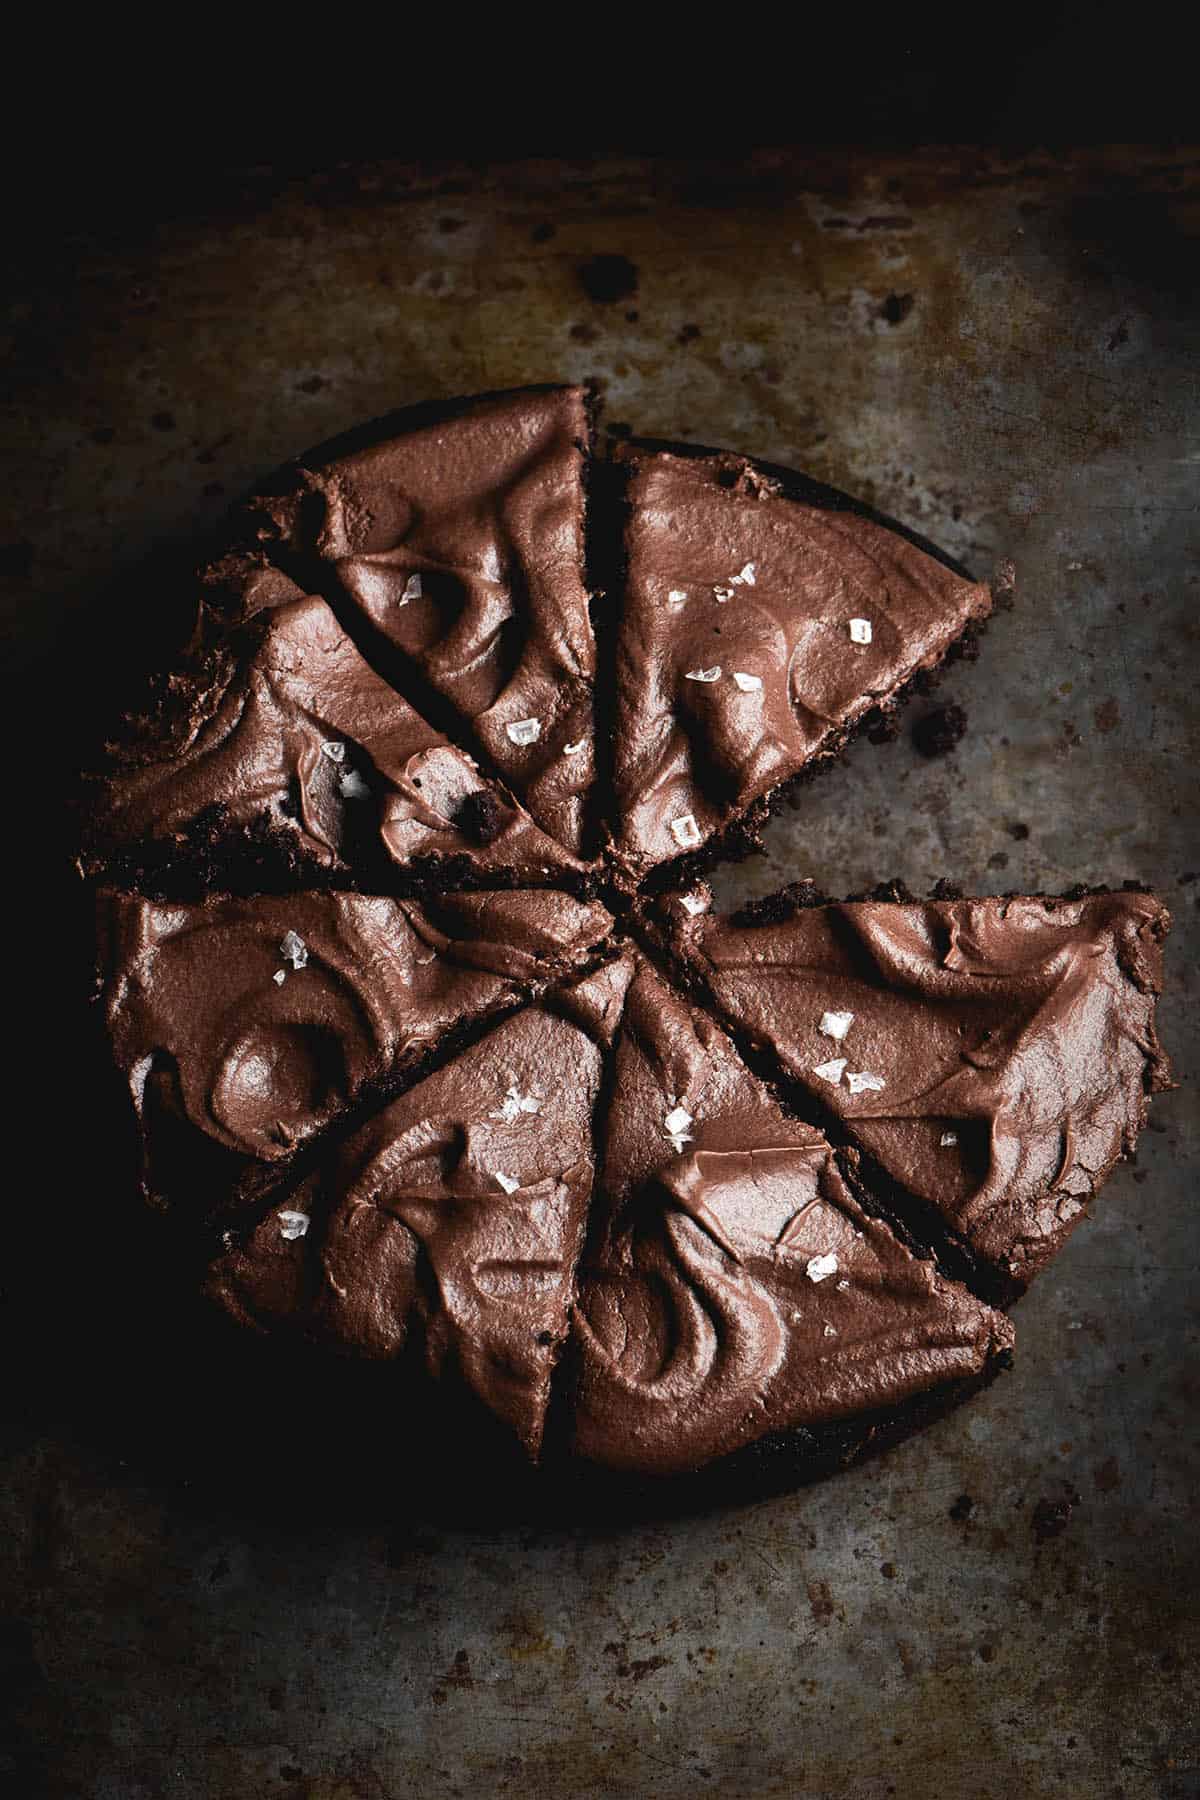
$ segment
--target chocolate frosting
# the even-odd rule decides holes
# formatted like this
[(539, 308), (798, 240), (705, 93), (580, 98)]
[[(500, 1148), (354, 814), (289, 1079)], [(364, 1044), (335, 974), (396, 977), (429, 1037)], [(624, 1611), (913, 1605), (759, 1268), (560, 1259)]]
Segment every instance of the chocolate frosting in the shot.
[[(618, 630), (618, 683), (615, 770), (617, 859), (634, 877), (725, 830), (744, 809), (839, 744), (863, 713), (889, 700), (917, 671), (936, 664), (969, 623), (991, 611), (989, 590), (961, 578), (905, 538), (856, 513), (825, 510), (784, 497), (736, 456), (692, 457), (629, 451), (627, 571)], [(871, 641), (855, 642), (851, 621), (861, 621)]]
[[(576, 1407), (575, 1448), (590, 1460), (629, 1472), (658, 1475), (688, 1471), (772, 1432), (808, 1426), (888, 1404), (979, 1371), (1011, 1338), (1006, 1321), (922, 1263), (861, 1212), (837, 1168), (831, 1148), (816, 1129), (786, 1115), (713, 1021), (671, 990), (643, 957), (631, 951), (607, 972), (610, 989), (624, 993), (620, 1020), (605, 1014), (613, 1055), (613, 1100), (607, 1115), (591, 1244), (582, 1273), (575, 1319)], [(834, 1257), (827, 1277), (813, 1260)]]
[(1010, 1322), (917, 1258), (855, 1204), (836, 1168), (831, 1150), (814, 1131), (804, 1146), (790, 1129), (748, 1145), (730, 1133), (728, 1149), (670, 1156), (638, 1206), (584, 1275), (573, 1329), (579, 1367), (574, 1445), (580, 1455), (615, 1469), (649, 1475), (683, 1474), (769, 1435), (859, 1415), (980, 1374), (1013, 1341)]
[(581, 388), (557, 388), (491, 396), (461, 411), (329, 460), (305, 459), (289, 492), (259, 500), (265, 541), (308, 563), (320, 558), (345, 597), (445, 701), (545, 830), (574, 853), (583, 845), (585, 799), (593, 777), (593, 692), (595, 649), (584, 576), (584, 452), (590, 435)]
[[(579, 875), (583, 865), (537, 828), (526, 812), (371, 669), (324, 601), (304, 592), (260, 557), (232, 557), (202, 574), (193, 666), (174, 681), (167, 703), (136, 736), (95, 797), (93, 839), (110, 850), (181, 836), (200, 819), (217, 815), (226, 833), (264, 823), (322, 867), (345, 868), (347, 860), (377, 861), (379, 849), (394, 866), (467, 855), (479, 874), (501, 872), (534, 881)], [(487, 832), (477, 830), (480, 794), (487, 795)]]
[(166, 905), (112, 893), (103, 897), (104, 1003), (113, 1050), (142, 1125), (144, 1188), (155, 1203), (211, 1212), (227, 1210), (276, 1177), (301, 1144), (343, 1113), (348, 1104), (417, 1065), (467, 1024), (517, 1003), (587, 959), (613, 925), (607, 910), (548, 890), (448, 895), (424, 903), (328, 892), (245, 900), (215, 897), (199, 905)]
[(458, 1376), (515, 1433), (532, 1458), (539, 1452), (556, 1356), (567, 1331), (572, 1287), (592, 1184), (592, 1111), (600, 1084), (601, 1051), (585, 1030), (539, 1007), (528, 1007), (490, 1032), (481, 1042), (380, 1112), (215, 1265), (210, 1290), (235, 1317), (264, 1329), (292, 1330), (357, 1356), (420, 1361), (435, 1380)]
[[(781, 921), (741, 924), (667, 903), (675, 950), (702, 981), (728, 1022), (770, 1050), (819, 1117), (833, 1120), (901, 1188), (936, 1210), (952, 1230), (1013, 1283), (1025, 1284), (1059, 1248), (1117, 1159), (1131, 1148), (1145, 1117), (1147, 1095), (1171, 1083), (1153, 1021), (1168, 914), (1156, 899), (1138, 891), (1067, 900), (985, 899), (917, 904), (861, 903), (799, 909)], [(854, 1015), (840, 1040), (821, 1030), (825, 1014)]]

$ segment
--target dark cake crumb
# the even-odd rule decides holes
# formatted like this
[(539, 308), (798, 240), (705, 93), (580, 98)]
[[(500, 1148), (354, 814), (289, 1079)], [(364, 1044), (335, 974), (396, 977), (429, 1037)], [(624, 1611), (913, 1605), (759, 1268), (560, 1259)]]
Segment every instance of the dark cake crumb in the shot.
[(915, 303), (915, 296), (911, 293), (902, 294), (890, 293), (879, 308), (880, 317), (890, 326), (897, 326), (909, 316)]
[(632, 297), (637, 291), (639, 275), (636, 265), (625, 255), (614, 253), (600, 253), (578, 268), (579, 279), (590, 299), (596, 302), (609, 304)]
[(922, 717), (914, 726), (912, 734), (914, 746), (924, 756), (932, 758), (948, 754), (955, 749), (967, 730), (967, 715), (964, 708), (954, 703), (949, 703)]
[(456, 827), (480, 846), (490, 844), (499, 836), (504, 826), (504, 809), (493, 793), (485, 789), (479, 789), (466, 796), (459, 809), (454, 821)]
[(784, 923), (802, 909), (830, 905), (829, 897), (822, 893), (810, 879), (790, 884), (773, 894), (751, 900), (731, 915), (733, 923), (740, 926), (757, 927)]

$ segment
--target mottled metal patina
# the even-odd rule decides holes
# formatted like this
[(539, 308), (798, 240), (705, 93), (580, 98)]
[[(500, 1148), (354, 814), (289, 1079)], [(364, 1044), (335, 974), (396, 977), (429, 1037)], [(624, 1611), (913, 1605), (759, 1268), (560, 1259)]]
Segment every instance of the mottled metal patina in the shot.
[[(748, 1508), (612, 1528), (392, 1526), (381, 1506), (312, 1507), (300, 1490), (283, 1517), (242, 1506), (234, 1479), (201, 1496), (156, 1471), (153, 1446), (127, 1467), (35, 1392), (8, 1460), (3, 1557), (7, 1792), (86, 1800), (389, 1800), (400, 1795), (697, 1796), (1180, 1797), (1200, 1792), (1196, 1699), (1195, 1184), (1199, 864), (1195, 827), (1198, 608), (1196, 319), (1180, 271), (1196, 264), (1200, 174), (1195, 157), (1113, 151), (1004, 161), (968, 152), (885, 157), (780, 155), (707, 165), (627, 160), (420, 171), (382, 166), (287, 182), (260, 171), (215, 210), (102, 244), (81, 237), (34, 271), (11, 305), (0, 575), (8, 665), (24, 686), (94, 606), (99, 583), (158, 542), (204, 525), (254, 476), (305, 445), (406, 401), (537, 380), (595, 378), (607, 427), (736, 447), (833, 481), (932, 536), (983, 574), (1012, 558), (1017, 598), (941, 691), (969, 714), (967, 737), (945, 758), (861, 742), (770, 828), (768, 856), (719, 877), (723, 901), (806, 874), (839, 893), (897, 874), (921, 891), (946, 874), (979, 893), (1139, 878), (1161, 890), (1176, 914), (1161, 1025), (1184, 1089), (1157, 1101), (1135, 1165), (1117, 1171), (1088, 1223), (1019, 1308), (1017, 1368), (976, 1402), (885, 1457), (825, 1485)], [(111, 634), (136, 627), (110, 597)]]

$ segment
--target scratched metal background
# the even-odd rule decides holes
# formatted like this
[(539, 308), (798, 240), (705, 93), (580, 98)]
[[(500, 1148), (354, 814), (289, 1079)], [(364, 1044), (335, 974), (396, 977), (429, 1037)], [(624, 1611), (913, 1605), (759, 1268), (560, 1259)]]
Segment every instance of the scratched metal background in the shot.
[[(923, 763), (909, 742), (859, 747), (771, 829), (769, 857), (720, 880), (726, 900), (804, 873), (841, 892), (896, 873), (921, 890), (944, 872), (982, 892), (1140, 878), (1162, 889), (1176, 913), (1162, 1026), (1185, 1087), (1157, 1103), (1135, 1165), (1117, 1172), (1089, 1224), (1020, 1308), (1017, 1370), (978, 1402), (878, 1462), (815, 1489), (735, 1511), (603, 1530), (396, 1521), (389, 1497), (353, 1492), (328, 1505), (337, 1470), (265, 1513), (219, 1465), (200, 1485), (108, 1426), (99, 1390), (162, 1378), (153, 1344), (71, 1406), (108, 1333), (83, 1340), (45, 1273), (20, 1258), (8, 1288), (38, 1300), (6, 1365), (0, 1786), (16, 1800), (390, 1800), (397, 1795), (922, 1796), (1180, 1797), (1198, 1795), (1195, 1273), (1197, 908), (1198, 358), (1194, 290), (1200, 198), (1196, 157), (1124, 151), (1006, 160), (980, 154), (764, 156), (717, 165), (624, 160), (415, 172), (388, 165), (286, 181), (261, 170), (170, 224), (62, 239), (16, 280), (9, 307), (0, 561), (15, 787), (43, 799), (47, 656), (95, 626), (101, 580), (218, 513), (256, 473), (343, 426), (409, 400), (536, 380), (593, 377), (603, 390), (608, 426), (734, 446), (810, 470), (908, 520), (986, 573), (1004, 555), (1017, 564), (1017, 603), (944, 690), (969, 710), (971, 733), (952, 758)], [(144, 629), (118, 583), (103, 600), (109, 647)], [(64, 1197), (16, 1186), (11, 1215), (53, 1213)], [(94, 1210), (116, 1205), (101, 1166), (70, 1197)], [(325, 1423), (312, 1419), (312, 1458), (322, 1463)]]

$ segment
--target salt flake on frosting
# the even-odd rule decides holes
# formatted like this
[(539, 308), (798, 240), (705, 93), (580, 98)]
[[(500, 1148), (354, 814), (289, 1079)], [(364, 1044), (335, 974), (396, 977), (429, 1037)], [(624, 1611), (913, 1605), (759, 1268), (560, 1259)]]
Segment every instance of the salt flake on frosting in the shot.
[(289, 929), (280, 942), (279, 949), (285, 961), (290, 962), (293, 968), (298, 970), (304, 967), (308, 960), (308, 949), (303, 939), (293, 930)]
[(813, 1283), (819, 1283), (837, 1272), (839, 1266), (836, 1253), (830, 1252), (818, 1255), (810, 1259), (806, 1266), (806, 1275)]
[(685, 590), (676, 589), (668, 590), (668, 602), (673, 605), (680, 605), (686, 602), (687, 598), (687, 594)]
[(345, 743), (341, 741), (322, 741), (321, 750), (323, 755), (336, 764), (342, 764), (345, 760), (347, 752)]
[(282, 986), (286, 979), (287, 969), (281, 968), (274, 972), (272, 979), (277, 986)]
[(670, 829), (678, 844), (684, 848), (694, 848), (702, 842), (702, 834), (693, 814), (685, 814), (671, 821)]
[(582, 752), (586, 747), (587, 740), (584, 738), (572, 743), (568, 743), (563, 746), (562, 754), (565, 756), (574, 756)]
[(709, 902), (704, 896), (695, 894), (685, 894), (680, 897), (680, 904), (689, 915), (696, 916), (707, 911), (709, 907)]
[(707, 669), (701, 668), (686, 672), (685, 678), (689, 680), (707, 684), (713, 683), (720, 679), (722, 671), (719, 665)]
[(866, 1091), (882, 1091), (886, 1086), (885, 1079), (876, 1074), (868, 1072), (852, 1072), (847, 1074), (846, 1081), (851, 1093), (856, 1094)]
[(339, 781), (339, 789), (344, 798), (355, 799), (368, 797), (370, 793), (370, 786), (358, 771), (351, 769), (342, 774)]
[(838, 1335), (836, 1329), (830, 1323), (825, 1322), (823, 1328), (823, 1336), (826, 1338), (832, 1338)]
[(663, 1124), (665, 1134), (673, 1138), (684, 1137), (693, 1122), (693, 1118), (684, 1107), (677, 1105), (665, 1116)]
[(819, 1029), (822, 1034), (836, 1041), (842, 1041), (846, 1036), (855, 1016), (851, 1011), (827, 1011), (821, 1017)]
[(733, 671), (733, 679), (738, 688), (744, 692), (751, 692), (761, 690), (763, 683), (759, 676), (741, 671)]
[(941, 1147), (952, 1147), (958, 1144), (958, 1136), (956, 1132), (952, 1131), (947, 1131), (942, 1133), (939, 1141)]
[(541, 721), (535, 717), (511, 722), (506, 725), (506, 734), (513, 743), (520, 746), (529, 746), (540, 738), (542, 728)]
[(870, 621), (864, 618), (852, 618), (849, 622), (849, 634), (852, 641), (857, 644), (867, 645), (872, 642), (872, 627)]
[(734, 591), (732, 587), (726, 587), (714, 586), (713, 591), (714, 597), (718, 603), (725, 603), (731, 599)]
[(423, 593), (423, 585), (420, 573), (413, 573), (408, 577), (397, 604), (402, 606), (413, 600), (421, 598)]
[(815, 1067), (812, 1072), (820, 1079), (834, 1085), (838, 1085), (847, 1065), (847, 1058), (838, 1058), (829, 1060)]
[(509, 1087), (500, 1108), (490, 1111), (488, 1117), (512, 1124), (521, 1114), (536, 1114), (540, 1111), (541, 1101), (531, 1094), (522, 1094), (517, 1084), (513, 1083)]
[(754, 586), (756, 579), (756, 565), (748, 561), (738, 573), (731, 578), (732, 586), (745, 585)]
[(517, 1190), (520, 1185), (519, 1181), (502, 1171), (494, 1171), (494, 1178), (503, 1191), (507, 1194), (511, 1194)]
[(298, 1210), (284, 1209), (278, 1215), (282, 1237), (289, 1241), (295, 1241), (304, 1237), (309, 1229), (310, 1216)]

